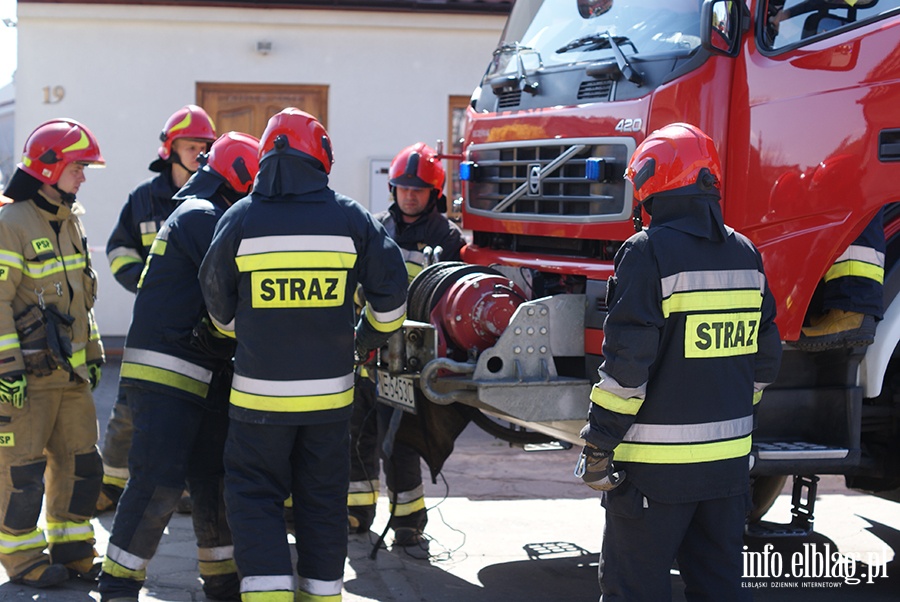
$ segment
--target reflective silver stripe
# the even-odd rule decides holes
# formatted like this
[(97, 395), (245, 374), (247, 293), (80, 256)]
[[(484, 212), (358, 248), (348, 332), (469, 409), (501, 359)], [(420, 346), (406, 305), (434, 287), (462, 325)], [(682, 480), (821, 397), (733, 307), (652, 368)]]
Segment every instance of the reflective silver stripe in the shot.
[(118, 478), (127, 480), (130, 475), (128, 468), (120, 468), (112, 467), (104, 463), (103, 465), (104, 475), (110, 477), (114, 478)]
[(646, 382), (638, 387), (626, 387), (622, 385), (614, 378), (602, 371), (598, 371), (602, 380), (594, 386), (623, 399), (635, 398), (644, 400), (646, 392)]
[(692, 271), (681, 272), (661, 279), (662, 297), (667, 298), (675, 293), (710, 290), (753, 289), (764, 290), (765, 276), (757, 270), (752, 269), (732, 270)]
[(358, 481), (350, 481), (349, 486), (348, 493), (370, 493), (379, 491), (380, 487), (380, 480), (362, 480)]
[(183, 375), (195, 380), (208, 384), (211, 380), (213, 374), (210, 370), (176, 357), (162, 353), (148, 350), (131, 348), (126, 347), (123, 353), (122, 363), (130, 362), (163, 369)]
[(378, 323), (387, 324), (399, 319), (403, 318), (406, 313), (407, 305), (405, 300), (402, 305), (393, 310), (385, 312), (379, 312), (373, 309), (371, 305), (367, 303), (368, 311), (373, 319)]
[(211, 316), (210, 317), (213, 323), (218, 329), (224, 333), (234, 333), (235, 323), (234, 318), (226, 324), (224, 324)]
[(837, 258), (834, 263), (838, 263), (844, 261), (859, 261), (875, 265), (880, 267), (884, 267), (884, 253), (877, 251), (872, 248), (859, 245), (851, 245), (844, 253)]
[(715, 422), (692, 424), (674, 425), (642, 424), (636, 423), (631, 426), (624, 437), (624, 441), (647, 443), (694, 443), (714, 441), (737, 438), (748, 435), (752, 432), (753, 422), (752, 415), (747, 417)]
[(766, 387), (770, 385), (772, 383), (766, 383), (758, 382), (754, 381), (754, 392), (759, 392), (763, 391)]
[(130, 257), (135, 259), (139, 261), (143, 261), (140, 255), (136, 250), (126, 247), (118, 247), (107, 253), (107, 257), (110, 263), (115, 259), (122, 257)]
[(142, 234), (157, 234), (157, 221), (148, 221), (146, 222), (141, 222), (139, 226)]
[(20, 536), (16, 536), (0, 533), (0, 553), (9, 554), (26, 549), (43, 548), (47, 546), (47, 541), (44, 532), (38, 528), (33, 531)]
[(132, 571), (140, 571), (145, 570), (151, 559), (143, 559), (120, 548), (108, 542), (106, 554), (107, 558)]
[(401, 253), (403, 257), (405, 262), (408, 262), (416, 264), (420, 266), (425, 266), (425, 256), (422, 252), (414, 250), (409, 250), (401, 249)]
[(234, 374), (232, 384), (233, 389), (248, 394), (272, 397), (311, 396), (341, 393), (350, 389), (354, 383), (354, 373), (352, 372), (344, 376), (324, 379), (294, 380), (287, 381), (258, 379)]
[[(396, 500), (397, 504), (404, 504), (424, 498), (424, 485), (419, 485), (412, 490), (404, 492), (396, 492)], [(392, 504), (394, 501), (394, 492), (388, 488), (388, 498)]]
[(208, 548), (198, 547), (198, 560), (202, 561), (211, 562), (234, 559), (234, 546), (219, 546), (217, 547)]
[(283, 591), (294, 591), (294, 579), (293, 575), (268, 575), (266, 576), (252, 576), (244, 577), (241, 581), (241, 593)]
[(75, 522), (57, 523), (49, 523), (46, 531), (48, 540), (52, 542), (56, 542), (79, 541), (91, 538), (93, 537), (94, 531), (90, 522)]
[(310, 235), (293, 235), (289, 236), (273, 236), (249, 238), (242, 240), (236, 256), (243, 256), (264, 253), (290, 251), (321, 251), (338, 252), (356, 254), (356, 249), (353, 241), (350, 237), (340, 236)]
[(340, 579), (333, 581), (326, 581), (301, 577), (298, 578), (298, 589), (303, 592), (316, 596), (335, 596), (341, 594), (343, 581)]
[(15, 267), (21, 270), (24, 263), (24, 259), (22, 255), (6, 250), (0, 250), (0, 264), (7, 265), (11, 267)]

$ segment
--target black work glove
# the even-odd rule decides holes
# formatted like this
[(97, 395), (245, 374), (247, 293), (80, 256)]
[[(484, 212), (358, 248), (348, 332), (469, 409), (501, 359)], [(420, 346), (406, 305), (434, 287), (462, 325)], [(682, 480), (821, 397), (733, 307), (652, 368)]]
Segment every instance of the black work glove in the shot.
[(598, 491), (609, 491), (616, 488), (625, 478), (625, 471), (616, 472), (613, 465), (613, 452), (600, 449), (590, 443), (586, 443), (576, 466), (575, 475), (580, 478), (591, 488)]
[(230, 360), (233, 358), (236, 348), (236, 340), (221, 333), (212, 323), (208, 317), (204, 314), (193, 329), (191, 339), (191, 344), (209, 356), (217, 359)]

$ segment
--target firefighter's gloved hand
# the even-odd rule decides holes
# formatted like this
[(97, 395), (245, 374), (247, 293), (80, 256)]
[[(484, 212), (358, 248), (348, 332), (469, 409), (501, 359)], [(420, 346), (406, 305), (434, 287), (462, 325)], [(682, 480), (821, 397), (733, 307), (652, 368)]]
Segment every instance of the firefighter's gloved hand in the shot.
[(16, 376), (0, 378), (0, 403), (8, 403), (17, 408), (21, 409), (24, 405), (25, 400), (27, 397), (27, 381), (25, 373)]
[(228, 360), (233, 358), (236, 348), (236, 339), (227, 336), (220, 332), (205, 314), (198, 322), (193, 329), (191, 340), (191, 344), (213, 358)]
[(371, 363), (374, 359), (376, 351), (375, 349), (369, 350), (356, 343), (354, 351), (354, 365), (357, 366), (363, 365)]
[(91, 391), (95, 390), (99, 384), (101, 379), (101, 364), (98, 362), (92, 362), (86, 365), (89, 373), (89, 379)]
[(575, 471), (575, 475), (580, 478), (591, 488), (598, 491), (609, 491), (616, 488), (625, 479), (625, 471), (616, 472), (613, 465), (613, 452), (600, 449), (590, 443), (586, 443), (579, 458)]

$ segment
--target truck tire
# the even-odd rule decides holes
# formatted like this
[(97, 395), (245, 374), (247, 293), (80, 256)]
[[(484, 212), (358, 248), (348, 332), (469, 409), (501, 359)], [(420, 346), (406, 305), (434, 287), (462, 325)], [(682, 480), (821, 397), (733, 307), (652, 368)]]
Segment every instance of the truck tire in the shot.
[(748, 523), (753, 524), (758, 523), (773, 505), (782, 491), (787, 479), (787, 475), (764, 475), (751, 478), (751, 492), (753, 507), (748, 516)]

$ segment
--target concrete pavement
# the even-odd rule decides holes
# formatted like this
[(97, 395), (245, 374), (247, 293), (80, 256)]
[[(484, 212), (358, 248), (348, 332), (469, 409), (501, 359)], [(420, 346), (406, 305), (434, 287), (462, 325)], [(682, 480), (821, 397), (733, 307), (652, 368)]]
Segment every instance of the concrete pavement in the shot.
[[(382, 496), (372, 533), (350, 538), (343, 599), (347, 602), (493, 602), (598, 601), (597, 566), (604, 516), (597, 496), (572, 476), (578, 449), (524, 452), (471, 427), (463, 433), (437, 484), (426, 482), (431, 560), (413, 559), (400, 550), (382, 549), (371, 559), (373, 545), (387, 520), (386, 499)], [(774, 600), (856, 601), (875, 602), (900, 599), (900, 565), (893, 550), (900, 550), (900, 515), (897, 504), (845, 490), (840, 477), (823, 478), (816, 513), (816, 533), (806, 538), (750, 540), (748, 551), (764, 551), (766, 545), (788, 565), (792, 556), (808, 549), (837, 551), (860, 560), (852, 565), (858, 576), (880, 563), (887, 575), (852, 585), (833, 579), (813, 579), (817, 583), (842, 583), (831, 589), (792, 589), (795, 579), (780, 578), (754, 579), (756, 602)], [(197, 575), (196, 552), (190, 516), (175, 515), (148, 570), (148, 580), (140, 598), (148, 602), (205, 601)], [(38, 590), (10, 584), (0, 568), (0, 602), (35, 600), (67, 602), (99, 601), (99, 594), (87, 584), (71, 582), (56, 590)], [(100, 426), (103, 430), (115, 397), (119, 363), (114, 359), (104, 367), (104, 377), (96, 396)], [(99, 552), (105, 551), (113, 516), (109, 513), (94, 520)], [(787, 522), (790, 518), (790, 496), (783, 493), (766, 519)], [(680, 578), (673, 574), (674, 601), (683, 601)]]

